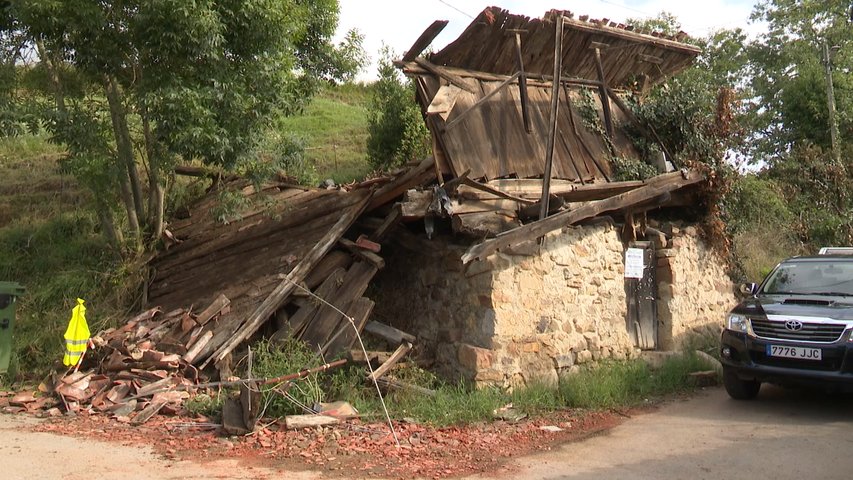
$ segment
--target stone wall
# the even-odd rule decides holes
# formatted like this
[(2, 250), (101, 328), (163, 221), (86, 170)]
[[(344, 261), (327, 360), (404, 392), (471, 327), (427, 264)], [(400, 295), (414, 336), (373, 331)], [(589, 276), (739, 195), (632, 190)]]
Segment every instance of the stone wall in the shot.
[(625, 358), (635, 354), (625, 328), (625, 294), (623, 278), (623, 246), (617, 230), (607, 223), (595, 226), (573, 227), (548, 235), (543, 245), (530, 244), (506, 250), (463, 267), (459, 259), (465, 248), (438, 243), (434, 253), (415, 255), (405, 251), (391, 252), (386, 270), (378, 279), (379, 295), (375, 315), (418, 336), (422, 354), (434, 357), (436, 370), (451, 378), (463, 377), (478, 384), (515, 385), (533, 381), (556, 381), (559, 374), (577, 369), (577, 365), (603, 358)]
[[(453, 381), (463, 378), (477, 385), (515, 386), (532, 382), (555, 382), (561, 374), (576, 371), (581, 364), (608, 358), (628, 359), (639, 354), (628, 336), (626, 325), (627, 305), (624, 280), (624, 247), (618, 229), (608, 223), (568, 228), (548, 235), (542, 245), (532, 243), (510, 248), (463, 267), (460, 258), (465, 249), (441, 237), (406, 249), (392, 244), (382, 249), (388, 266), (377, 276), (374, 318), (417, 335), (416, 355), (430, 363), (437, 372)], [(662, 349), (678, 348), (691, 331), (721, 327), (725, 313), (734, 303), (733, 286), (725, 272), (724, 263), (702, 242), (694, 228), (666, 227), (658, 242), (659, 320), (659, 342)]]
[(726, 313), (737, 304), (734, 284), (728, 274), (725, 261), (700, 238), (695, 227), (670, 226), (667, 233), (671, 234), (666, 248), (657, 250), (658, 262), (657, 276), (658, 284), (658, 317), (661, 324), (659, 339), (661, 349), (668, 350), (679, 349), (694, 334), (709, 331), (719, 331), (722, 327)]

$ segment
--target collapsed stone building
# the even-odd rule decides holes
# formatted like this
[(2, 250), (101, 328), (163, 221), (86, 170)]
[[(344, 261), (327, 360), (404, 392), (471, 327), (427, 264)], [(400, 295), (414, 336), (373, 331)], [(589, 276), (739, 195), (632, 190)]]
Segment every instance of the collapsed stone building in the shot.
[[(397, 350), (379, 370), (384, 374), (414, 346), (415, 358), (450, 378), (504, 386), (554, 379), (596, 359), (635, 357), (641, 350), (677, 349), (692, 332), (720, 327), (725, 312), (735, 300), (725, 261), (700, 234), (700, 220), (708, 213), (708, 171), (699, 164), (679, 164), (652, 128), (633, 115), (625, 92), (637, 95), (690, 65), (700, 51), (679, 36), (669, 37), (556, 11), (534, 20), (493, 7), (485, 9), (456, 40), (435, 54), (421, 55), (447, 22), (434, 22), (396, 64), (413, 79), (433, 144), (432, 154), (385, 176), (334, 189), (308, 188), (283, 177), (260, 186), (239, 178), (219, 179), (200, 202), (168, 226), (164, 249), (152, 260), (145, 300), (150, 309), (124, 327), (142, 341), (112, 348), (115, 365), (137, 365), (141, 343), (150, 358), (167, 358), (188, 377), (212, 366), (227, 378), (248, 344), (258, 338), (303, 340), (326, 359), (352, 354), (358, 332), (368, 332)], [(642, 180), (621, 179), (618, 164), (626, 158), (654, 165), (657, 174)], [(636, 144), (639, 136), (659, 154), (642, 153)]]
[[(493, 7), (485, 9), (455, 41), (434, 54), (419, 56), (445, 23), (435, 22), (396, 65), (414, 80), (433, 143), (436, 177), (446, 190), (409, 191), (402, 205), (404, 219), (416, 223), (423, 219), (433, 238), (386, 252), (388, 267), (378, 275), (376, 316), (418, 336), (422, 355), (449, 378), (465, 378), (479, 384), (515, 385), (533, 381), (552, 381), (582, 364), (602, 359), (635, 357), (642, 350), (670, 350), (682, 347), (693, 333), (721, 328), (726, 310), (736, 302), (726, 262), (701, 234), (700, 222), (709, 210), (702, 190), (708, 186), (702, 173), (677, 163), (654, 131), (634, 117), (623, 92), (641, 96), (651, 87), (686, 68), (700, 52), (681, 34), (671, 37), (556, 10), (534, 20)], [(641, 158), (629, 130), (638, 131), (660, 149), (659, 157), (642, 159), (657, 166), (658, 176), (642, 181), (620, 181), (615, 178), (614, 158)]]

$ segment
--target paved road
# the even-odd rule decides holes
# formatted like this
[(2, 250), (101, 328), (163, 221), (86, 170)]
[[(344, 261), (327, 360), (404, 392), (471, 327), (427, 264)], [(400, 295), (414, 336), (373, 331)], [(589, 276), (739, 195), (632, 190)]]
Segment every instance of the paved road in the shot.
[(790, 391), (764, 385), (756, 402), (731, 401), (722, 389), (711, 389), (690, 400), (675, 402), (654, 413), (637, 417), (601, 436), (578, 443), (566, 445), (555, 451), (522, 459), (514, 477), (528, 479), (766, 479), (778, 480), (853, 479), (853, 396), (829, 395), (817, 392)]
[[(582, 442), (569, 444), (547, 453), (519, 459), (510, 478), (539, 479), (765, 479), (786, 480), (850, 479), (853, 475), (853, 396), (828, 396), (813, 392), (793, 392), (765, 386), (756, 402), (731, 401), (721, 389), (711, 389), (689, 400), (673, 402), (654, 413), (637, 416), (609, 432)], [(167, 461), (147, 449), (77, 439), (21, 430), (22, 423), (34, 420), (0, 414), (0, 479), (98, 479), (145, 480), (235, 478), (255, 479), (270, 478), (316, 479), (311, 473), (282, 472), (240, 464), (237, 459), (224, 459), (203, 464)]]

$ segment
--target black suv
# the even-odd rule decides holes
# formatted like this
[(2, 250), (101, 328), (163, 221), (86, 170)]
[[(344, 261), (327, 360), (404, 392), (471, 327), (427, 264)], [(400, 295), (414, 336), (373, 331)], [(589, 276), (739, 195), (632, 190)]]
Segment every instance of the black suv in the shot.
[(816, 386), (834, 390), (853, 390), (853, 256), (821, 255), (817, 256), (790, 258), (778, 264), (760, 285), (750, 284), (742, 286), (742, 291), (750, 296), (729, 313), (721, 339), (721, 356), (724, 384), (729, 395), (736, 399), (753, 399), (758, 393), (762, 382), (784, 385)]

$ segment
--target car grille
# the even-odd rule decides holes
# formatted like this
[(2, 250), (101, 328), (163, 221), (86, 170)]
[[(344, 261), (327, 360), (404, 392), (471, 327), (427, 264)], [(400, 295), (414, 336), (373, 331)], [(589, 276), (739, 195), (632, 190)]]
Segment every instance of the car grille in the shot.
[(828, 324), (822, 323), (802, 322), (802, 328), (797, 331), (792, 331), (787, 329), (784, 321), (773, 321), (761, 319), (751, 319), (752, 329), (757, 337), (768, 339), (791, 340), (809, 342), (818, 342), (829, 343), (837, 341), (843, 333), (846, 327), (844, 324)]

